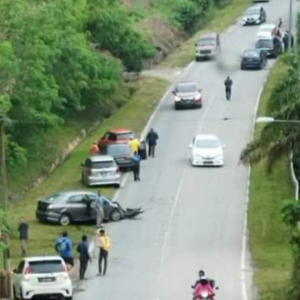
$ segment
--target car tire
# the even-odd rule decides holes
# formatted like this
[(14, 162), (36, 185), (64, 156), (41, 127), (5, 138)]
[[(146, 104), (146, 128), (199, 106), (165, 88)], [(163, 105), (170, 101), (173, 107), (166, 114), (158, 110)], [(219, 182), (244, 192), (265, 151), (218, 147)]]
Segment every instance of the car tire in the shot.
[(64, 300), (73, 300), (73, 296), (69, 296), (71, 297), (64, 297)]
[(198, 62), (200, 61), (199, 57), (195, 57), (195, 61)]
[(114, 222), (120, 221), (122, 217), (122, 216), (121, 212), (117, 209), (115, 209), (111, 212), (110, 216), (110, 220)]
[(241, 70), (245, 70), (245, 68), (242, 64), (241, 66)]
[(179, 107), (176, 103), (174, 106), (175, 110), (179, 110)]
[(71, 223), (71, 219), (70, 215), (66, 214), (62, 214), (59, 219), (59, 224), (62, 226), (67, 226)]

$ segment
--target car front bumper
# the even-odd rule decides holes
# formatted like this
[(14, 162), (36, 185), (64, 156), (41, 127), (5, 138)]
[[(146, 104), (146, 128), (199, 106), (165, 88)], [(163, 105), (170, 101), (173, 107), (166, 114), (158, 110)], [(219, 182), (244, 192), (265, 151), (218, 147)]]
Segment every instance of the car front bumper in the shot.
[(223, 166), (224, 164), (224, 158), (222, 157), (218, 157), (209, 159), (205, 159), (200, 157), (193, 156), (195, 157), (192, 157), (191, 162), (193, 166)]
[(261, 23), (259, 19), (245, 19), (247, 20), (243, 20), (242, 23), (244, 25), (259, 25)]
[(73, 289), (72, 285), (71, 280), (68, 280), (68, 283), (60, 284), (59, 283), (46, 285), (47, 284), (39, 285), (34, 285), (24, 282), (22, 284), (22, 293), (23, 299), (31, 299), (35, 296), (41, 296), (45, 295), (46, 296), (51, 295), (56, 296), (71, 297), (73, 294)]
[(62, 215), (51, 211), (47, 211), (47, 212), (37, 210), (36, 213), (36, 218), (41, 221), (44, 222), (49, 222), (58, 223), (60, 216)]
[(201, 107), (202, 105), (202, 100), (201, 98), (198, 100), (187, 100), (175, 101), (175, 106), (178, 108), (186, 108), (197, 107)]
[(253, 69), (260, 68), (261, 64), (261, 62), (259, 61), (254, 61), (250, 62), (245, 62), (241, 64), (241, 67), (245, 69)]
[(206, 53), (201, 52), (201, 49), (200, 51), (196, 51), (195, 53), (195, 57), (198, 58), (212, 58), (216, 56), (217, 55), (217, 51), (205, 52)]

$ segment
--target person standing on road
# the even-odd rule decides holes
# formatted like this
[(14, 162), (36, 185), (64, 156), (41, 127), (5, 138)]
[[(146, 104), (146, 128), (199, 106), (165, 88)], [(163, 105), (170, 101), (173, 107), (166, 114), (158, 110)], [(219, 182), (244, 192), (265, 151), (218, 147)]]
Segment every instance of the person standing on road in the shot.
[[(104, 229), (101, 229), (99, 233), (100, 234), (99, 243), (99, 247), (100, 249), (99, 254), (99, 258), (98, 265), (99, 271), (98, 276), (102, 275), (103, 273), (104, 277), (107, 271), (108, 258), (108, 254), (110, 250), (111, 246), (111, 244), (109, 236), (107, 236)], [(102, 272), (102, 262), (104, 262), (104, 269), (102, 274)]]
[(67, 265), (69, 270), (70, 269), (74, 266), (73, 250), (72, 247), (72, 242), (70, 238), (69, 239), (68, 234), (67, 232), (63, 232), (61, 236), (61, 237), (58, 238), (55, 243), (55, 249), (63, 259)]
[(138, 152), (140, 145), (140, 143), (138, 139), (136, 138), (132, 138), (131, 136), (129, 143), (128, 143), (130, 147), (133, 154), (136, 152)]
[(21, 217), (20, 220), (20, 222), (18, 226), (19, 235), (21, 246), (21, 252), (22, 256), (26, 256), (27, 254), (28, 235), (29, 227), (29, 225), (28, 224), (23, 217)]
[(157, 144), (157, 141), (159, 138), (158, 134), (151, 128), (146, 137), (146, 141), (148, 144), (148, 156), (154, 157), (155, 155), (155, 148)]
[(231, 100), (231, 96), (232, 86), (233, 83), (230, 77), (228, 75), (225, 81), (224, 80), (225, 90), (226, 98), (228, 101)]
[(79, 252), (79, 263), (80, 261), (79, 274), (80, 280), (82, 280), (85, 278), (85, 274), (87, 269), (88, 263), (91, 259), (89, 252), (89, 246), (88, 242), (87, 237), (86, 235), (83, 235), (81, 241), (78, 246), (77, 249), (78, 254)]
[(137, 153), (139, 152), (134, 152), (134, 154), (131, 159), (132, 159), (133, 163), (133, 167), (132, 168), (134, 177), (134, 181), (140, 181), (140, 175), (139, 177), (140, 171), (140, 164), (141, 158), (139, 154)]

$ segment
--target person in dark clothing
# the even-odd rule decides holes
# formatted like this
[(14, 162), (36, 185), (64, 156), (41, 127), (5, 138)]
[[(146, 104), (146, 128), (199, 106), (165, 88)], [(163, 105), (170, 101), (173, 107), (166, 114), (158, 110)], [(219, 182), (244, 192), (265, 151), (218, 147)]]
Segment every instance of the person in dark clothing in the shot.
[(135, 152), (132, 157), (133, 165), (133, 167), (132, 168), (134, 177), (134, 181), (140, 181), (140, 175), (139, 177), (140, 171), (140, 163), (141, 159), (140, 155), (136, 152)]
[(68, 233), (67, 232), (63, 232), (59, 238), (55, 241), (55, 249), (64, 260), (70, 270), (74, 265), (73, 252), (73, 247), (71, 239), (68, 237)]
[(146, 137), (146, 141), (148, 144), (148, 156), (154, 157), (155, 155), (155, 148), (157, 144), (157, 141), (159, 138), (158, 134), (151, 128)]
[(28, 235), (29, 227), (29, 225), (28, 224), (23, 217), (21, 217), (20, 220), (20, 222), (18, 226), (19, 236), (21, 244), (21, 252), (22, 256), (26, 256), (27, 254)]
[(83, 235), (80, 243), (79, 244), (77, 248), (77, 252), (79, 253), (79, 260), (80, 264), (79, 273), (80, 280), (82, 280), (84, 279), (88, 264), (88, 263), (91, 259), (89, 252), (89, 246), (88, 242), (87, 237), (86, 235)]
[(228, 100), (232, 99), (231, 98), (232, 85), (233, 83), (230, 77), (228, 75), (226, 79), (224, 82), (225, 87), (226, 99)]
[(287, 30), (284, 35), (283, 40), (284, 45), (285, 49), (285, 51), (288, 51), (290, 45), (292, 49), (293, 48), (294, 42), (294, 38), (291, 32)]
[(276, 57), (280, 52), (281, 43), (278, 37), (276, 36), (273, 37), (273, 43)]

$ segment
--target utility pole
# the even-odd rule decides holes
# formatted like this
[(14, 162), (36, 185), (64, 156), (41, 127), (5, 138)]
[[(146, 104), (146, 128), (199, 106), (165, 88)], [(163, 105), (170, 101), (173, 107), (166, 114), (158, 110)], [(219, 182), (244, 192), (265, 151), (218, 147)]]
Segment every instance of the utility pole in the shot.
[[(1, 115), (0, 116), (0, 130), (1, 152), (1, 177), (2, 181), (3, 197), (3, 207), (5, 212), (7, 211), (8, 207), (8, 189), (7, 174), (6, 163), (5, 130), (5, 116)], [(9, 242), (9, 234), (10, 233), (7, 232), (3, 233), (3, 241), (5, 245), (5, 248), (3, 252), (4, 269), (6, 274), (7, 274), (7, 290), (10, 295), (11, 293), (10, 275), (11, 269), (10, 259)]]
[(292, 29), (293, 25), (292, 27), (293, 19), (293, 9), (292, 11), (293, 5), (293, 0), (290, 0), (289, 3), (289, 28), (288, 45), (288, 51), (290, 52), (292, 49)]

